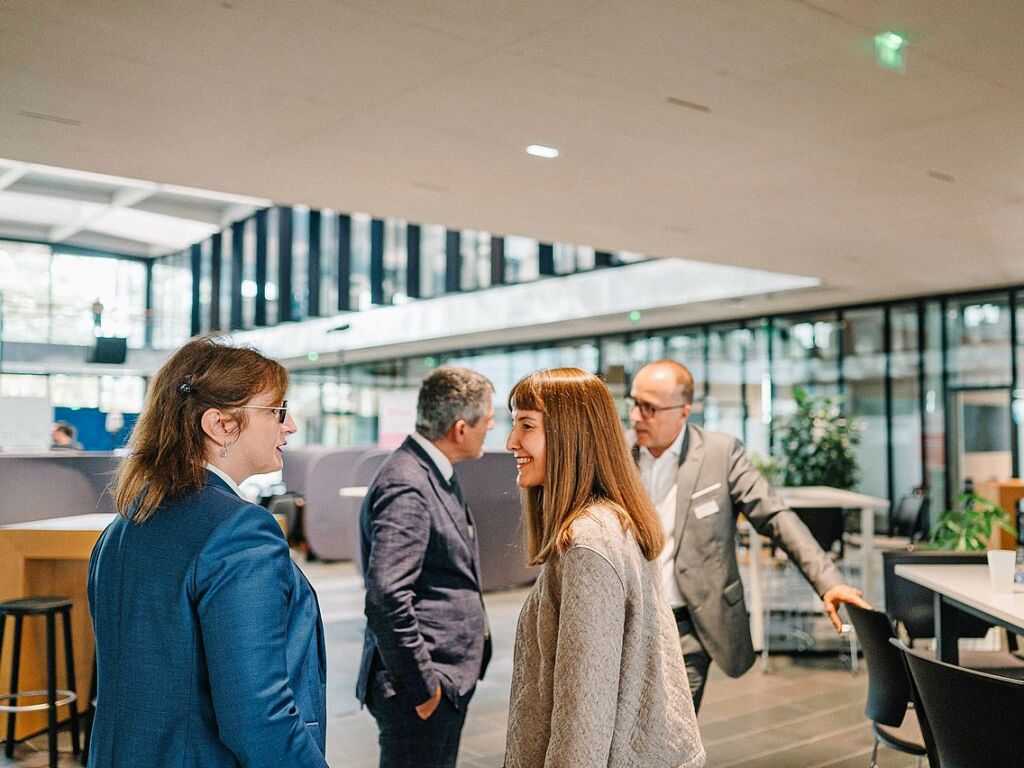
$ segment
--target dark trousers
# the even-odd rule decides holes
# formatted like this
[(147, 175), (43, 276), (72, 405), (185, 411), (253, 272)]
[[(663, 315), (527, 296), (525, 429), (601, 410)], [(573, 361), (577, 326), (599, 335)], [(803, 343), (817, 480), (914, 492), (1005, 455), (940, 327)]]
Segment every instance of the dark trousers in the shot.
[(677, 608), (672, 611), (676, 620), (690, 691), (693, 701), (695, 713), (699, 713), (711, 660), (697, 636), (686, 608)]
[(440, 703), (431, 717), (423, 721), (416, 713), (415, 708), (420, 702), (410, 701), (404, 693), (391, 690), (384, 691), (375, 681), (367, 695), (366, 706), (378, 724), (380, 752), (379, 768), (455, 768), (461, 734), (473, 690), (453, 702), (446, 693), (442, 693)]

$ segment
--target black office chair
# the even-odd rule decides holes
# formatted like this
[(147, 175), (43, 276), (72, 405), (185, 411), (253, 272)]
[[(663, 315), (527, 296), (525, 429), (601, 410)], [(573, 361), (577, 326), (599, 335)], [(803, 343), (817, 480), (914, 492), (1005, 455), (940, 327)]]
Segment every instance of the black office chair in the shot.
[(844, 557), (845, 551), (844, 539), (845, 513), (843, 509), (837, 508), (803, 509), (798, 508), (794, 511), (823, 550), (835, 559), (840, 560)]
[[(923, 723), (912, 702), (911, 682), (899, 651), (889, 641), (896, 637), (892, 622), (885, 613), (847, 604), (846, 608), (863, 651), (868, 671), (868, 692), (865, 713), (871, 721), (874, 740), (870, 768), (878, 768), (877, 755), (880, 742), (891, 749), (915, 756), (917, 766), (921, 765), (921, 757), (929, 755), (926, 734), (927, 723)], [(930, 757), (930, 764), (937, 765)]]
[(903, 496), (896, 505), (891, 518), (891, 528), (890, 532), (891, 536), (906, 537), (911, 544), (920, 541), (927, 533), (927, 525), (926, 514), (928, 507), (928, 493), (923, 487), (916, 487), (908, 494)]
[(286, 537), (290, 546), (294, 547), (298, 546), (304, 542), (303, 517), (305, 506), (305, 499), (301, 494), (286, 492), (265, 499), (263, 503), (266, 508), (271, 514), (284, 516), (286, 521), (285, 528)]
[(897, 640), (890, 641), (902, 652), (909, 668), (930, 727), (930, 732), (941, 768), (1019, 768), (1024, 760), (1024, 728), (1020, 728), (1020, 718), (1024, 708), (1024, 681), (1014, 680), (941, 662), (908, 648)]

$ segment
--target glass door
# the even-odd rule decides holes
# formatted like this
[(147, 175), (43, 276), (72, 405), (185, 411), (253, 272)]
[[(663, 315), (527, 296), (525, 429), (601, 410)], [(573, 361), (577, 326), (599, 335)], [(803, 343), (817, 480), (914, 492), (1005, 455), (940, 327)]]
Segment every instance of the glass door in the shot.
[(967, 487), (993, 500), (997, 500), (995, 483), (1012, 477), (1011, 421), (1011, 393), (1009, 388), (999, 387), (957, 389), (951, 392), (949, 435), (951, 439), (951, 487), (954, 497)]

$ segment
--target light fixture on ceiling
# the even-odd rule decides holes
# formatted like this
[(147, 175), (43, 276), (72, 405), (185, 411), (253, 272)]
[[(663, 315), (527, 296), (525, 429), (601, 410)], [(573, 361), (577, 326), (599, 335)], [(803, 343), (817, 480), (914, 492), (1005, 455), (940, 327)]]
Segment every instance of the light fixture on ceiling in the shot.
[(560, 154), (559, 150), (555, 148), (536, 144), (531, 144), (526, 148), (526, 152), (530, 155), (548, 159), (552, 159), (557, 158)]

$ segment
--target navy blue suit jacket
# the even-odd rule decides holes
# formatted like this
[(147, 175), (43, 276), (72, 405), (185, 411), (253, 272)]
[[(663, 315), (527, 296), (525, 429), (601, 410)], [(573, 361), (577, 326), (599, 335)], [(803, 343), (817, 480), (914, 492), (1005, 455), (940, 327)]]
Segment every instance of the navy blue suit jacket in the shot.
[(206, 768), (264, 767), (269, 768), (325, 768), (326, 656), (320, 612), (313, 589), (292, 561), (278, 522), (264, 509), (240, 499), (222, 479), (208, 472), (206, 485), (199, 492), (160, 507), (149, 520), (137, 525), (119, 517), (102, 533), (89, 561), (88, 594), (97, 644), (98, 699), (90, 746), (89, 765), (104, 768), (202, 766)]
[(365, 609), (367, 624), (357, 690), (359, 700), (365, 703), (371, 675), (385, 675), (384, 691), (405, 694), (415, 705), (430, 699), (439, 683), (447, 696), (454, 701), (471, 690), (484, 673), (490, 646), (480, 587), (478, 546), (467, 513), (427, 453), (410, 437), (384, 463), (368, 490), (360, 514), (360, 546), (366, 589)]

